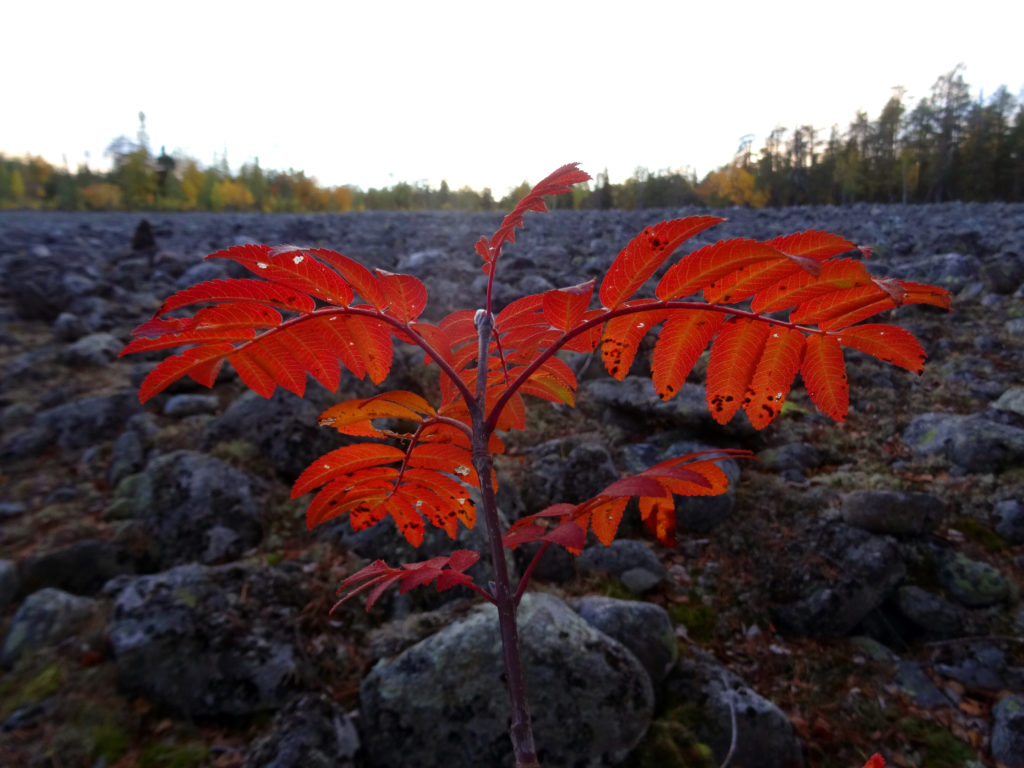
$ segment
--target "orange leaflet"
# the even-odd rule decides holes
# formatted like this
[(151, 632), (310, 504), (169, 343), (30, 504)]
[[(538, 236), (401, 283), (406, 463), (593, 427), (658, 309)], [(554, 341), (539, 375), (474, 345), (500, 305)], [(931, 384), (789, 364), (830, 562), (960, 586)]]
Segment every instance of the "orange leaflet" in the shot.
[(724, 220), (714, 216), (696, 216), (682, 219), (664, 221), (652, 227), (647, 227), (630, 241), (613, 262), (602, 281), (599, 296), (602, 306), (612, 310), (623, 304), (636, 293), (683, 241)]
[(677, 310), (671, 312), (658, 336), (652, 356), (652, 380), (661, 399), (668, 400), (679, 391), (697, 360), (723, 323), (726, 316), (718, 312), (699, 310)]
[(157, 365), (147, 376), (140, 387), (139, 398), (144, 403), (175, 381), (186, 375), (199, 371), (203, 371), (203, 378), (209, 381), (211, 386), (218, 366), (234, 348), (231, 344), (220, 343), (190, 348), (178, 355), (167, 358)]
[[(306, 369), (293, 353), (292, 348), (285, 344), (280, 333), (267, 333), (250, 343), (237, 348), (235, 354), (228, 357), (228, 361), (233, 365), (248, 386), (266, 397), (271, 397), (277, 383), (302, 398), (305, 391), (307, 377)], [(264, 383), (265, 391), (259, 389), (257, 382)]]
[(455, 475), (462, 481), (478, 487), (479, 481), (472, 463), (472, 458), (470, 452), (463, 448), (450, 444), (426, 442), (415, 445), (409, 455), (408, 462), (410, 467), (426, 468), (444, 471)]
[(360, 436), (377, 436), (382, 433), (371, 425), (371, 420), (378, 418), (396, 418), (418, 422), (422, 421), (424, 417), (435, 415), (435, 411), (429, 403), (419, 395), (406, 391), (388, 391), (370, 398), (349, 400), (335, 405), (321, 413), (318, 422), (321, 426), (330, 426), (345, 434)]
[[(623, 380), (631, 368), (641, 341), (646, 334), (667, 316), (666, 312), (658, 310), (623, 315), (611, 319), (605, 324), (600, 343), (602, 360), (608, 373), (619, 381)], [(642, 299), (625, 304), (630, 307), (653, 303), (654, 299)]]
[(387, 307), (387, 313), (403, 322), (409, 323), (417, 318), (426, 306), (427, 300), (427, 290), (421, 281), (410, 275), (391, 273), (380, 269), (376, 270)]
[(798, 331), (777, 326), (771, 330), (743, 402), (743, 407), (752, 425), (757, 429), (762, 429), (770, 423), (781, 410), (794, 379), (801, 366), (804, 348), (804, 335)]
[(590, 176), (578, 168), (578, 163), (571, 163), (560, 167), (536, 184), (505, 218), (489, 242), (484, 238), (477, 242), (476, 249), (485, 262), (484, 271), (488, 272), (497, 251), (506, 242), (515, 242), (515, 228), (523, 226), (523, 217), (527, 211), (546, 212), (547, 208), (542, 197), (548, 195), (559, 195), (570, 191), (570, 185), (590, 180)]
[[(830, 233), (814, 231), (807, 231), (773, 239), (767, 243), (789, 257), (782, 261), (764, 261), (746, 265), (738, 270), (723, 276), (704, 288), (704, 296), (707, 301), (718, 304), (742, 301), (763, 291), (784, 279), (790, 282), (814, 279), (823, 270), (820, 262), (842, 253), (855, 249), (855, 245), (849, 241)], [(754, 311), (761, 311), (754, 305)]]
[(788, 257), (768, 244), (759, 241), (746, 239), (733, 239), (706, 246), (684, 257), (667, 271), (657, 286), (656, 294), (661, 301), (682, 298), (701, 290), (715, 281), (750, 264), (767, 261), (781, 261)]
[(229, 302), (256, 302), (295, 312), (305, 313), (313, 311), (316, 307), (316, 302), (309, 296), (293, 288), (253, 279), (219, 279), (198, 284), (177, 292), (167, 299), (156, 312), (154, 316), (160, 316), (177, 309), (199, 303), (231, 301)]
[(677, 526), (674, 498), (643, 497), (638, 499), (638, 506), (642, 521), (663, 547), (674, 547), (676, 543), (675, 535)]
[(767, 242), (786, 254), (803, 256), (819, 260), (827, 259), (857, 249), (855, 244), (833, 233), (813, 230), (805, 231), (777, 237)]
[(926, 355), (922, 346), (915, 336), (905, 329), (897, 326), (881, 324), (865, 324), (844, 329), (836, 334), (836, 338), (842, 346), (853, 348), (889, 363), (902, 367), (919, 375), (923, 373), (923, 367)]
[(595, 280), (590, 281), (567, 288), (551, 290), (543, 294), (542, 304), (543, 314), (546, 321), (555, 328), (562, 331), (568, 331), (576, 327), (581, 321), (585, 312), (589, 306), (593, 292)]
[(761, 356), (762, 350), (771, 330), (769, 324), (751, 319), (740, 318), (730, 320), (723, 325), (711, 347), (706, 378), (706, 399), (713, 418), (720, 424), (726, 424), (741, 407)]
[(574, 518), (579, 525), (585, 528), (588, 524), (602, 544), (609, 546), (615, 537), (625, 509), (629, 501), (629, 497), (610, 498), (602, 496), (598, 496), (578, 506), (574, 514)]
[(834, 336), (813, 334), (806, 338), (804, 356), (800, 371), (809, 397), (822, 412), (836, 421), (844, 421), (848, 409), (849, 393), (843, 353), (838, 341)]
[(387, 304), (379, 281), (367, 268), (352, 259), (334, 251), (323, 249), (313, 249), (308, 251), (326, 262), (345, 278), (365, 301), (377, 309), (382, 309)]
[(379, 443), (361, 443), (356, 445), (344, 446), (328, 453), (312, 462), (300, 475), (293, 486), (291, 497), (296, 498), (313, 489), (342, 476), (363, 468), (402, 461), (405, 457), (405, 452), (392, 446)]
[[(255, 338), (255, 329), (243, 327), (231, 327), (224, 329), (196, 329), (156, 336), (136, 338), (127, 344), (120, 354), (122, 355), (140, 352), (167, 349), (193, 344), (210, 344), (216, 342), (229, 342), (248, 341)], [(153, 321), (150, 321), (149, 328), (154, 329)]]
[(815, 275), (801, 271), (784, 276), (776, 282), (757, 293), (752, 299), (751, 308), (753, 312), (772, 312), (798, 305), (824, 295), (848, 289), (866, 286), (872, 284), (872, 279), (862, 262), (851, 259), (841, 259), (824, 263), (819, 274)]
[(210, 254), (205, 259), (224, 258), (235, 261), (263, 279), (296, 289), (335, 305), (344, 306), (350, 304), (354, 296), (352, 288), (340, 275), (317, 260), (306, 250), (291, 246), (274, 247), (258, 244), (243, 244)]

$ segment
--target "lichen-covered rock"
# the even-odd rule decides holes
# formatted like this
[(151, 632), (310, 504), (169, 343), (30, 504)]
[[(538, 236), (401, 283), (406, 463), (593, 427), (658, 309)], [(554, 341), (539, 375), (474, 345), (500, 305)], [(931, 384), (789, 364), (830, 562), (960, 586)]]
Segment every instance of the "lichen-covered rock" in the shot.
[(1024, 461), (1024, 429), (985, 418), (984, 413), (967, 416), (944, 413), (926, 413), (914, 418), (904, 432), (903, 440), (911, 450), (920, 455), (940, 454), (961, 472), (996, 473)]
[(359, 737), (351, 716), (323, 694), (310, 693), (296, 697), (275, 715), (270, 733), (258, 740), (245, 755), (244, 768), (353, 768), (354, 757), (359, 747)]
[(132, 513), (149, 538), (150, 555), (161, 568), (192, 561), (215, 563), (235, 559), (261, 538), (260, 505), (248, 476), (220, 460), (195, 451), (180, 450), (158, 456), (151, 461), (137, 479), (131, 501)]
[(214, 567), (187, 564), (156, 575), (117, 578), (106, 589), (115, 596), (108, 630), (120, 684), (125, 690), (150, 697), (186, 717), (233, 716), (279, 709), (293, 696), (305, 676), (294, 629), (298, 613), (306, 600), (302, 574), (287, 566), (263, 568), (238, 564)]
[(574, 601), (573, 606), (582, 618), (597, 629), (618, 641), (631, 651), (644, 666), (654, 683), (661, 683), (678, 656), (678, 641), (668, 613), (661, 606), (651, 603), (598, 596), (587, 596)]
[(969, 622), (965, 609), (918, 586), (908, 585), (899, 588), (896, 593), (896, 602), (901, 612), (928, 635), (937, 638), (955, 637), (963, 633)]
[(1002, 697), (993, 709), (993, 719), (991, 739), (991, 748), (993, 757), (1007, 768), (1024, 768), (1024, 696), (1013, 694)]
[(204, 448), (210, 449), (221, 441), (244, 440), (257, 448), (260, 456), (286, 480), (293, 481), (314, 459), (340, 446), (338, 434), (318, 426), (318, 415), (339, 398), (318, 387), (311, 386), (306, 397), (302, 399), (283, 389), (278, 389), (272, 397), (267, 399), (253, 392), (244, 393), (210, 424), (206, 431)]
[(689, 657), (680, 658), (665, 683), (666, 698), (670, 705), (682, 703), (698, 706), (702, 715), (697, 734), (713, 749), (718, 765), (724, 761), (733, 740), (733, 718), (735, 714), (735, 740), (734, 765), (762, 768), (799, 768), (804, 765), (803, 750), (799, 737), (786, 716), (776, 705), (753, 690), (738, 676), (719, 663), (709, 654), (697, 650)]
[[(511, 744), (507, 735), (508, 699), (504, 684), (496, 610), (488, 604), (393, 658), (379, 662), (363, 681), (360, 690), (361, 726), (367, 765), (378, 768), (409, 764), (410, 755), (421, 768), (457, 765), (474, 766), (512, 766)], [(543, 594), (527, 594), (519, 608), (519, 634), (538, 755), (543, 765), (593, 767), (622, 764), (644, 735), (653, 712), (653, 692), (650, 678), (636, 657), (616, 641), (591, 626), (556, 597)]]
[(996, 568), (984, 562), (973, 560), (960, 553), (956, 553), (939, 567), (938, 578), (953, 599), (970, 608), (981, 608), (998, 604), (1006, 600), (1010, 593), (1010, 586), (1005, 576)]
[(36, 415), (29, 429), (14, 435), (5, 441), (4, 452), (21, 458), (40, 454), (52, 445), (70, 451), (85, 449), (103, 440), (112, 438), (117, 435), (129, 418), (140, 410), (136, 393), (127, 391), (108, 395), (90, 396), (45, 409)]
[(63, 349), (59, 358), (68, 365), (79, 367), (99, 367), (107, 365), (117, 358), (119, 352), (124, 347), (124, 342), (112, 334), (105, 332), (98, 332), (83, 336)]
[(555, 503), (579, 503), (593, 497), (605, 487), (619, 478), (620, 474), (607, 447), (599, 434), (586, 434), (552, 440), (526, 449), (524, 453), (528, 458), (529, 466), (518, 488), (528, 512), (535, 512)]
[(772, 611), (779, 624), (796, 633), (809, 636), (841, 636), (850, 632), (872, 611), (880, 606), (906, 575), (906, 567), (896, 542), (890, 537), (877, 536), (847, 525), (820, 522), (809, 526), (804, 536), (793, 542), (779, 562), (771, 588), (774, 599)]
[(640, 594), (653, 588), (665, 578), (667, 571), (657, 556), (649, 546), (638, 540), (621, 538), (615, 540), (608, 546), (597, 543), (585, 548), (578, 558), (579, 567), (585, 571), (596, 571), (606, 573), (619, 579), (626, 588), (633, 592)]
[(45, 588), (29, 595), (15, 613), (0, 651), (0, 666), (11, 667), (26, 650), (55, 642), (68, 634), (77, 622), (81, 622), (93, 612), (96, 602), (93, 598), (77, 596), (54, 588)]
[(80, 595), (92, 595), (99, 591), (108, 580), (118, 575), (135, 572), (137, 564), (132, 554), (117, 544), (107, 540), (87, 538), (59, 547), (30, 554), (20, 562), (20, 593), (25, 594), (46, 587), (52, 587)]
[(934, 494), (894, 490), (858, 490), (844, 495), (841, 510), (843, 520), (847, 523), (875, 534), (902, 535), (920, 535), (932, 532), (941, 519), (946, 507), (945, 502)]

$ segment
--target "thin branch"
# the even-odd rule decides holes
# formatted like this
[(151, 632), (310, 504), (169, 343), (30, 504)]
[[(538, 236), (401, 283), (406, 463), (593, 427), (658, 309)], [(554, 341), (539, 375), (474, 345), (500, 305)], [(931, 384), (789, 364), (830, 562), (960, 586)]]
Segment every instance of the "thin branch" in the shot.
[(487, 429), (493, 432), (499, 415), (509, 400), (528, 379), (550, 358), (574, 338), (614, 318), (625, 315), (652, 311), (699, 310), (719, 312), (730, 316), (754, 320), (811, 334), (828, 335), (838, 335), (839, 331), (826, 331), (797, 324), (746, 310), (742, 310), (729, 306), (711, 304), (704, 302), (682, 301), (659, 301), (647, 304), (621, 307), (607, 311), (582, 323), (566, 333), (550, 346), (539, 353), (532, 363), (525, 367), (501, 395), (490, 410), (487, 420)]
[(495, 599), (493, 595), (473, 582), (462, 585), (471, 589), (479, 594), (489, 602), (495, 605)]
[(514, 599), (515, 606), (518, 606), (520, 602), (534, 570), (542, 557), (550, 545), (550, 542), (545, 541), (534, 556), (520, 579)]

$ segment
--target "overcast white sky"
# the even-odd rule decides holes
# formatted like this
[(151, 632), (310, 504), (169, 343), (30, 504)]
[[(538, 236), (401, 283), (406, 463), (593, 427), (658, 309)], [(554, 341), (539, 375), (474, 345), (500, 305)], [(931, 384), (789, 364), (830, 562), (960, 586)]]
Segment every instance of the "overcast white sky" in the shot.
[(35, 153), (74, 169), (89, 156), (91, 167), (103, 166), (105, 149), (117, 134), (134, 136), (142, 110), (154, 151), (182, 151), (207, 165), (226, 150), (231, 169), (257, 156), (263, 168), (302, 169), (326, 185), (386, 186), (401, 181), (492, 188), (498, 197), (522, 180), (537, 181), (562, 163), (578, 161), (594, 176), (606, 167), (615, 183), (637, 168), (694, 168), (700, 176), (731, 159), (743, 134), (755, 134), (755, 149), (775, 125), (847, 126), (859, 108), (876, 118), (895, 85), (906, 87), (909, 106), (928, 94), (935, 79), (963, 61), (974, 98), (1004, 84), (1019, 98), (1024, 81), (1024, 58), (1020, 46), (1024, 4), (1005, 0), (909, 2), (898, 0), (833, 3), (827, 0), (663, 2), (645, 0), (508, 2), (438, 0), (347, 2), (146, 2), (11, 0), (0, 11), (3, 41), (0, 47), (0, 153)]

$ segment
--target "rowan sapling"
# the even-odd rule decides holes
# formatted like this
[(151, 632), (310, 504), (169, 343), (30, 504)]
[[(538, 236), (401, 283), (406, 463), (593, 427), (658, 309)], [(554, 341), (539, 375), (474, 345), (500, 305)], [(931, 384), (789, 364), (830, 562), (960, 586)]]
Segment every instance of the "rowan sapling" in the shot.
[[(344, 370), (379, 385), (389, 376), (395, 341), (419, 347), (440, 375), (440, 399), (435, 405), (413, 391), (389, 391), (332, 406), (320, 416), (320, 423), (363, 441), (345, 445), (314, 461), (293, 484), (293, 498), (316, 491), (306, 511), (309, 528), (345, 514), (356, 531), (390, 518), (413, 547), (421, 543), (428, 523), (455, 538), (460, 524), (471, 529), (482, 513), (495, 581), (478, 586), (467, 572), (481, 554), (463, 549), (427, 561), (393, 566), (379, 560), (346, 578), (341, 602), (366, 591), (368, 608), (393, 585), (403, 592), (432, 582), (439, 591), (465, 585), (497, 607), (511, 712), (510, 734), (517, 767), (537, 766), (516, 632), (516, 609), (537, 561), (552, 544), (579, 554), (590, 530), (606, 546), (614, 540), (629, 500), (636, 497), (642, 521), (663, 546), (675, 546), (675, 495), (719, 495), (729, 483), (717, 460), (751, 455), (742, 449), (679, 455), (612, 483), (581, 504), (558, 504), (523, 517), (502, 531), (495, 499), (496, 478), (491, 457), (503, 450), (500, 432), (526, 428), (526, 395), (573, 407), (577, 377), (557, 353), (599, 353), (609, 374), (620, 381), (629, 372), (642, 339), (659, 325), (650, 371), (656, 391), (665, 401), (675, 395), (709, 345), (705, 395), (713, 418), (723, 425), (742, 410), (755, 428), (762, 429), (778, 415), (798, 373), (816, 407), (836, 421), (845, 419), (849, 399), (843, 349), (852, 348), (920, 374), (926, 355), (914, 336), (901, 327), (861, 321), (905, 304), (924, 303), (949, 309), (950, 297), (942, 288), (871, 276), (860, 261), (843, 255), (868, 251), (830, 232), (805, 231), (765, 241), (729, 238), (678, 258), (660, 277), (652, 297), (635, 296), (685, 241), (724, 220), (711, 215), (664, 221), (643, 230), (626, 245), (600, 280), (525, 296), (496, 311), (493, 284), (504, 246), (512, 242), (528, 211), (546, 212), (545, 196), (562, 194), (590, 177), (573, 164), (559, 168), (527, 193), (492, 236), (475, 245), (488, 281), (482, 306), (455, 311), (436, 324), (419, 320), (428, 294), (416, 277), (369, 269), (329, 249), (240, 245), (207, 256), (234, 260), (257, 278), (213, 280), (181, 291), (168, 298), (151, 319), (138, 327), (122, 354), (186, 347), (158, 364), (140, 386), (143, 403), (184, 376), (211, 387), (226, 360), (246, 386), (268, 398), (279, 385), (303, 397), (309, 376), (334, 392)], [(515, 585), (508, 576), (505, 550), (540, 541), (538, 552)], [(376, 421), (397, 419), (416, 425), (411, 433), (395, 433)], [(466, 486), (479, 488), (480, 510), (475, 509)]]

